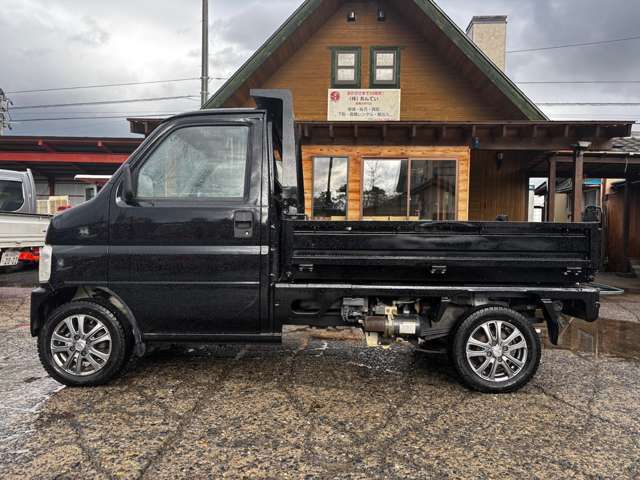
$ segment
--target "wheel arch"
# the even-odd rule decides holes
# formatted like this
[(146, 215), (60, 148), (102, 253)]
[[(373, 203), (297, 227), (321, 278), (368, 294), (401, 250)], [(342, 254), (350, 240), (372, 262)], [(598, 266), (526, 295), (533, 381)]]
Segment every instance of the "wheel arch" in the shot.
[(36, 337), (49, 314), (61, 305), (74, 301), (85, 300), (91, 300), (110, 308), (114, 309), (116, 314), (127, 323), (124, 327), (130, 331), (134, 341), (134, 350), (136, 355), (142, 356), (146, 350), (142, 331), (134, 314), (121, 297), (107, 287), (78, 286), (80, 287), (69, 287), (51, 291), (36, 303), (32, 295), (31, 334)]

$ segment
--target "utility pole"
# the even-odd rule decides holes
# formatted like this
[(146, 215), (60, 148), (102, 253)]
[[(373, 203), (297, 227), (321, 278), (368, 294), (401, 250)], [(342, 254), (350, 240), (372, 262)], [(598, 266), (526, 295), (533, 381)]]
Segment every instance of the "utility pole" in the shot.
[(209, 0), (202, 0), (202, 65), (201, 88), (201, 105), (204, 106), (208, 99), (209, 93), (208, 95), (209, 75), (208, 71), (209, 55)]
[(4, 129), (7, 128), (11, 129), (9, 113), (9, 105), (13, 103), (5, 96), (4, 90), (0, 89), (0, 136), (4, 135)]

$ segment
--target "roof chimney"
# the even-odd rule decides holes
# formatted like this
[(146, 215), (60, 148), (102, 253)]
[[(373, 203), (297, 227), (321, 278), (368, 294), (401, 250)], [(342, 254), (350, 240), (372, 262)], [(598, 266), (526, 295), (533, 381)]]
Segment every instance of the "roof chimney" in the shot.
[(466, 33), (475, 44), (504, 72), (506, 68), (506, 46), (507, 24), (507, 16), (474, 16), (467, 28)]

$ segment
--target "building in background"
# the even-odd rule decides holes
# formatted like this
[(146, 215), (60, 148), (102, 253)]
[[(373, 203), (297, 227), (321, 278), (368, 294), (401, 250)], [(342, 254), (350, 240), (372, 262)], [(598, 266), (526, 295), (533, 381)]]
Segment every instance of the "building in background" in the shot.
[(97, 187), (75, 179), (75, 175), (112, 175), (143, 140), (136, 138), (111, 138), (4, 136), (0, 138), (0, 169), (6, 169), (23, 171), (30, 168), (34, 175), (38, 200), (45, 200), (52, 196), (59, 197), (67, 197), (69, 205), (74, 206), (87, 200), (95, 194)]
[[(556, 189), (563, 179), (570, 179), (570, 219), (580, 222), (586, 200), (582, 187), (585, 178), (626, 179), (631, 186), (640, 175), (640, 159), (626, 153), (612, 151), (617, 138), (631, 135), (631, 121), (550, 121), (504, 72), (507, 17), (474, 17), (465, 34), (432, 0), (306, 0), (283, 24), (213, 96), (204, 108), (252, 107), (251, 88), (279, 88), (292, 90), (298, 137), (301, 147), (308, 217), (356, 220), (495, 220), (498, 216), (519, 222), (530, 219), (530, 178), (549, 178), (545, 219), (555, 221)], [(78, 139), (39, 139), (32, 137), (11, 145), (0, 144), (0, 168), (34, 168), (42, 194), (66, 190), (81, 202), (83, 186), (69, 183), (73, 173), (101, 173), (114, 170), (139, 143), (139, 139)], [(131, 132), (149, 135), (161, 119), (130, 119)]]

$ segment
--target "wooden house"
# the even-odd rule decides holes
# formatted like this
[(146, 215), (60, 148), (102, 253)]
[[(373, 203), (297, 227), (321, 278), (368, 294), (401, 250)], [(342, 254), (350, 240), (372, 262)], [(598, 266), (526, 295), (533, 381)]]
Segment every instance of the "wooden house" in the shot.
[[(253, 106), (249, 91), (254, 88), (284, 88), (293, 92), (297, 134), (302, 145), (307, 216), (320, 219), (377, 220), (493, 220), (501, 214), (516, 222), (527, 220), (529, 176), (553, 176), (564, 164), (550, 162), (550, 151), (573, 151), (568, 177), (584, 176), (583, 149), (573, 147), (583, 141), (598, 149), (606, 149), (613, 137), (628, 136), (632, 122), (551, 122), (503, 72), (506, 17), (475, 17), (466, 34), (431, 0), (306, 0), (204, 106), (210, 108)], [(573, 207), (578, 211), (582, 208), (580, 199)], [(472, 40), (485, 44), (485, 52)]]

